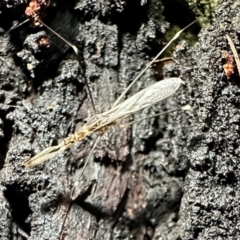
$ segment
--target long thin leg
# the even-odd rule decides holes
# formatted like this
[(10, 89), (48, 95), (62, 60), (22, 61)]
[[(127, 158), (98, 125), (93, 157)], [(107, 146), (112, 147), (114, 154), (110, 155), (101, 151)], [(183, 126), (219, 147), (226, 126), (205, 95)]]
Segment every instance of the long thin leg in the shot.
[(81, 73), (84, 80), (85, 81), (89, 96), (94, 112), (95, 116), (97, 113), (94, 102), (91, 92), (90, 88), (89, 83), (85, 75), (83, 66), (81, 60), (78, 48), (73, 44), (68, 41), (52, 29), (41, 21), (39, 20), (45, 27), (61, 39), (66, 43), (72, 48), (74, 52), (77, 57), (77, 61), (78, 60)]
[(168, 43), (154, 58), (138, 75), (134, 80), (125, 90), (115, 102), (112, 107), (116, 106), (121, 100), (123, 97), (135, 83), (144, 73), (158, 58), (168, 47), (171, 43), (179, 37), (181, 33), (197, 21), (196, 19), (195, 21), (194, 21), (184, 28), (182, 29), (178, 32), (175, 35)]
[(71, 209), (73, 202), (71, 201), (68, 205), (67, 209), (63, 222), (60, 233), (60, 238), (59, 239), (61, 240), (62, 238), (63, 233), (66, 220), (69, 213)]
[[(73, 50), (77, 57), (77, 59), (79, 63), (80, 70), (83, 78), (86, 84), (86, 85), (90, 99), (93, 109), (95, 116), (97, 113), (94, 102), (91, 92), (90, 88), (89, 83), (84, 73), (84, 69), (82, 65), (80, 56), (78, 48), (74, 45), (68, 41), (52, 29), (39, 19), (39, 23), (40, 22), (49, 30), (61, 39), (70, 46)], [(29, 21), (29, 19), (27, 19), (21, 23), (17, 25), (12, 27), (7, 33), (7, 34), (13, 30), (19, 27)]]
[(78, 179), (74, 184), (70, 194), (70, 199), (72, 200), (69, 204), (67, 210), (66, 215), (65, 215), (61, 230), (60, 236), (60, 240), (61, 238), (63, 233), (64, 227), (67, 217), (67, 216), (69, 213), (71, 209), (73, 202), (73, 200), (75, 200), (77, 196), (75, 196), (75, 189), (77, 188), (86, 167), (95, 149), (101, 139), (101, 138), (100, 134), (95, 141), (95, 142), (92, 148), (90, 153), (89, 154), (85, 163), (81, 171)]
[(78, 185), (79, 184), (85, 169), (95, 149), (101, 139), (101, 138), (100, 134), (95, 141), (95, 142), (89, 154), (83, 167), (81, 171), (78, 179), (74, 184), (70, 194), (70, 198), (73, 200), (76, 199), (75, 192), (75, 190)]

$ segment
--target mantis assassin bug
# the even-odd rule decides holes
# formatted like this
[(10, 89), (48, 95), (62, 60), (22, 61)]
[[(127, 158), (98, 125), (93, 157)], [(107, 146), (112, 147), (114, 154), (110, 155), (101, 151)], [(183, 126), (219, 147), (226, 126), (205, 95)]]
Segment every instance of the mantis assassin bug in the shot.
[[(163, 100), (169, 97), (177, 91), (181, 85), (182, 81), (180, 78), (170, 78), (153, 84), (137, 93), (126, 100), (120, 103), (121, 99), (132, 86), (152, 64), (173, 41), (178, 38), (181, 33), (187, 28), (197, 21), (196, 20), (178, 32), (172, 39), (156, 56), (135, 79), (121, 95), (116, 101), (113, 105), (111, 109), (103, 113), (94, 116), (80, 129), (75, 133), (64, 139), (59, 145), (47, 148), (32, 158), (22, 163), (27, 167), (31, 168), (52, 158), (59, 152), (69, 148), (76, 142), (80, 141), (93, 132), (97, 132), (101, 135), (111, 126), (118, 125), (119, 120), (127, 116), (139, 111), (143, 109), (151, 106), (158, 102)], [(78, 50), (75, 46), (60, 36), (46, 25), (42, 23), (46, 27), (53, 32), (58, 36), (64, 41), (71, 46), (79, 60), (79, 64), (81, 67)], [(95, 148), (101, 137), (98, 137), (94, 145), (93, 149)], [(91, 155), (90, 153), (82, 171), (83, 172), (89, 159)], [(95, 110), (94, 104), (93, 106), (94, 110)], [(82, 172), (80, 176), (81, 178)], [(76, 186), (76, 182), (74, 185)], [(73, 196), (73, 192), (71, 195)]]

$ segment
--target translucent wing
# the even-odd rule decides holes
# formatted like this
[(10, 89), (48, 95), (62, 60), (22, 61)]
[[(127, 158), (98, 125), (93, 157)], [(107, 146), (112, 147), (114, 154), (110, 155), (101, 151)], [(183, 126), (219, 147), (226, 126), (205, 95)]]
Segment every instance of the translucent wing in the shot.
[(153, 105), (156, 103), (161, 101), (169, 97), (175, 93), (179, 88), (181, 86), (182, 80), (179, 78), (169, 78), (153, 84), (148, 87), (144, 89), (127, 99), (123, 102), (117, 105), (108, 111), (98, 115), (97, 116), (101, 121), (101, 125), (106, 125), (111, 123), (112, 122), (130, 114), (132, 114), (140, 110)]

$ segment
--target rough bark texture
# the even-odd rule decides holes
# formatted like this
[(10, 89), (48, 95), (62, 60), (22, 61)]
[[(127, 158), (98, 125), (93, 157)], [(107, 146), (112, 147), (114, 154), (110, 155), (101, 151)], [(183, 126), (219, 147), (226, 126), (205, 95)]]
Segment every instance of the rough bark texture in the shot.
[[(239, 76), (236, 70), (229, 80), (223, 73), (222, 50), (230, 51), (225, 35), (229, 34), (239, 50), (240, 17), (238, 13), (240, 2), (231, 0), (221, 0), (216, 8), (212, 26), (202, 30), (197, 44), (190, 49), (184, 41), (177, 46), (174, 53), (175, 64), (167, 65), (161, 70), (157, 66), (147, 71), (142, 78), (129, 92), (128, 96), (158, 80), (161, 75), (165, 77), (180, 76), (185, 82), (176, 95), (162, 104), (158, 104), (133, 117), (137, 119), (189, 104), (194, 108), (192, 112), (176, 112), (143, 121), (131, 127), (123, 129), (111, 129), (104, 135), (83, 175), (76, 200), (71, 203), (69, 196), (72, 185), (77, 179), (87, 155), (90, 151), (96, 136), (92, 136), (47, 162), (30, 170), (20, 164), (49, 145), (53, 145), (80, 127), (93, 113), (84, 82), (80, 74), (76, 57), (68, 46), (45, 29), (33, 29), (30, 25), (26, 24), (7, 34), (13, 22), (24, 14), (24, 6), (19, 2), (1, 2), (0, 27), (0, 101), (4, 104), (0, 106), (0, 139), (1, 143), (0, 170), (0, 239), (170, 239), (239, 239), (239, 173)], [(195, 19), (193, 14), (184, 1), (176, 5), (184, 7), (180, 16), (167, 8), (166, 1), (116, 1), (91, 1), (81, 0), (68, 3), (63, 1), (49, 7), (45, 21), (55, 30), (77, 45), (81, 51), (97, 110), (101, 112), (110, 108), (116, 98), (129, 84), (143, 67), (164, 46), (164, 35), (169, 27), (168, 20), (183, 27)], [(38, 40), (49, 35), (52, 43), (49, 48), (39, 47)], [(189, 1), (192, 7), (195, 1)]]

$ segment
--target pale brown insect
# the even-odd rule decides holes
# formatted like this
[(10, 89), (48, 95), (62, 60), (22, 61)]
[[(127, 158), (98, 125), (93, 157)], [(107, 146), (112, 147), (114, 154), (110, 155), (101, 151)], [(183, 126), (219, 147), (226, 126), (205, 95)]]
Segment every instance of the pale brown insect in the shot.
[[(107, 130), (110, 127), (120, 126), (120, 120), (125, 117), (152, 105), (169, 97), (175, 93), (178, 90), (182, 83), (181, 78), (169, 78), (155, 83), (144, 89), (122, 102), (121, 101), (123, 97), (132, 86), (143, 74), (159, 57), (166, 48), (187, 28), (195, 22), (195, 21), (186, 27), (178, 32), (173, 38), (157, 55), (141, 72), (131, 84), (127, 88), (115, 102), (110, 110), (100, 114), (96, 114), (80, 129), (73, 134), (64, 139), (59, 145), (47, 148), (35, 156), (23, 163), (27, 167), (33, 167), (50, 159), (60, 152), (70, 147), (75, 143), (83, 139), (92, 133), (98, 133), (98, 136), (91, 151), (88, 156), (86, 161), (82, 169), (78, 179), (74, 184), (71, 190), (70, 195), (71, 200), (74, 200), (77, 196), (76, 190), (84, 170), (91, 156), (101, 137)], [(44, 25), (58, 36), (69, 45), (70, 45), (78, 58), (80, 69), (81, 65), (77, 47), (67, 41), (43, 23), (40, 23)], [(72, 202), (70, 202), (64, 219), (61, 234), (62, 236), (62, 233), (66, 218), (72, 206)], [(89, 89), (88, 83), (86, 80), (86, 86), (88, 89), (91, 102), (93, 102)], [(125, 126), (135, 123), (134, 121), (124, 125)], [(94, 112), (96, 112), (94, 105), (93, 106)], [(159, 113), (153, 116), (161, 115)]]
[[(59, 145), (47, 148), (32, 158), (22, 163), (27, 167), (31, 168), (52, 158), (58, 153), (67, 149), (77, 142), (82, 140), (87, 136), (94, 132), (98, 132), (100, 136), (107, 130), (110, 126), (119, 125), (119, 120), (127, 116), (137, 112), (158, 102), (167, 98), (176, 92), (181, 85), (181, 79), (177, 78), (172, 78), (161, 81), (153, 84), (134, 95), (123, 102), (119, 103), (123, 97), (126, 93), (132, 86), (142, 75), (156, 60), (162, 53), (174, 40), (178, 38), (181, 33), (187, 28), (195, 22), (195, 21), (186, 27), (178, 32), (174, 37), (157, 55), (144, 69), (135, 79), (121, 95), (116, 101), (113, 105), (111, 109), (101, 114), (97, 114), (90, 119), (84, 126), (75, 133), (64, 139)], [(62, 37), (43, 23), (43, 24), (68, 44), (72, 47), (75, 53), (78, 57), (80, 63), (79, 56), (77, 47), (67, 41)], [(101, 139), (98, 137), (97, 142)]]

